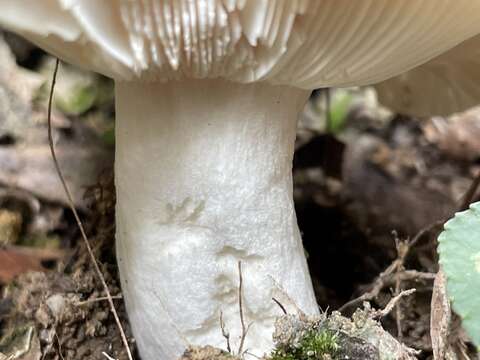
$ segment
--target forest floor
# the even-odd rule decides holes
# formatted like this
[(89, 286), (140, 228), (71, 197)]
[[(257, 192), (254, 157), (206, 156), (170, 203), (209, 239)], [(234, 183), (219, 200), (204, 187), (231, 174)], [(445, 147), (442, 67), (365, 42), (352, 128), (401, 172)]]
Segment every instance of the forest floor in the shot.
[[(418, 350), (417, 359), (433, 359), (433, 348), (443, 347), (459, 360), (478, 357), (455, 316), (447, 330), (440, 328), (446, 316), (444, 286), (438, 277), (433, 301), (434, 280), (438, 270), (436, 238), (443, 223), (459, 209), (480, 169), (480, 109), (475, 109), (447, 118), (418, 119), (392, 114), (377, 103), (371, 89), (315, 91), (301, 116), (294, 162), (294, 197), (298, 220), (319, 305), (326, 312), (337, 310), (349, 317), (367, 301), (375, 308), (383, 309), (391, 299), (404, 290), (416, 289), (415, 293), (401, 298), (393, 309), (380, 320), (383, 327), (406, 346)], [(53, 60), (30, 45), (8, 34), (5, 42), (0, 38), (0, 287), (0, 359), (127, 359), (109, 307), (52, 163), (47, 138), (46, 107), (49, 83), (53, 69)], [(113, 138), (114, 114), (112, 82), (98, 76), (62, 66), (58, 79), (52, 123), (59, 163), (68, 181), (91, 243), (108, 285), (131, 347), (135, 348), (122, 301), (114, 250), (114, 217), (115, 193), (113, 181)], [(469, 200), (480, 200), (474, 193)]]

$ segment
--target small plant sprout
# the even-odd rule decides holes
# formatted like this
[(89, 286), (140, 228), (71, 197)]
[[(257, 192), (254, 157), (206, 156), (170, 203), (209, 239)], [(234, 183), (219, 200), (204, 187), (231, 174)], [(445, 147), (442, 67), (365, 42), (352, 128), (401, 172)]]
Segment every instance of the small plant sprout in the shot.
[[(283, 289), (304, 313), (315, 316), (318, 312), (294, 210), (291, 172), (298, 115), (313, 88), (373, 84), (393, 78), (391, 88), (421, 89), (407, 72), (428, 62), (448, 50), (449, 60), (445, 66), (451, 72), (431, 73), (456, 84), (469, 83), (458, 95), (469, 98), (477, 96), (477, 87), (466, 80), (470, 66), (458, 67), (454, 54), (459, 45), (464, 59), (463, 42), (480, 34), (480, 0), (149, 0), (0, 0), (0, 25), (29, 39), (61, 59), (114, 78), (116, 99), (115, 178), (117, 195), (116, 220), (116, 247), (123, 294), (132, 328), (143, 360), (174, 360), (190, 345), (227, 347), (218, 322), (220, 311), (234, 350), (244, 341), (245, 358), (254, 359), (270, 352), (275, 317), (282, 312), (271, 299), (279, 288)], [(240, 260), (244, 266), (243, 306), (246, 323), (252, 323), (244, 340), (238, 321), (237, 290), (237, 264)], [(450, 93), (450, 83), (432, 89)], [(452, 103), (452, 107), (463, 105), (469, 101)], [(328, 339), (313, 337), (315, 343)], [(384, 82), (382, 89), (391, 90)]]
[(440, 235), (438, 239), (439, 243), (438, 251), (440, 256), (440, 263), (446, 275), (447, 281), (447, 291), (452, 303), (453, 308), (457, 314), (461, 317), (463, 326), (480, 351), (480, 201), (471, 205), (470, 209), (456, 214), (454, 218), (448, 221), (445, 225), (445, 229)]

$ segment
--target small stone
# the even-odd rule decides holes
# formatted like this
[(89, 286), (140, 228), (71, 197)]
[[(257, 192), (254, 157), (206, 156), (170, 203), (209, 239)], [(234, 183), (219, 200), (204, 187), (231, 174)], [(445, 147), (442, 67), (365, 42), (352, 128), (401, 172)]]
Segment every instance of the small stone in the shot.
[(65, 298), (60, 294), (55, 294), (51, 296), (46, 300), (46, 303), (51, 312), (53, 316), (57, 319), (61, 317), (64, 311), (65, 307)]

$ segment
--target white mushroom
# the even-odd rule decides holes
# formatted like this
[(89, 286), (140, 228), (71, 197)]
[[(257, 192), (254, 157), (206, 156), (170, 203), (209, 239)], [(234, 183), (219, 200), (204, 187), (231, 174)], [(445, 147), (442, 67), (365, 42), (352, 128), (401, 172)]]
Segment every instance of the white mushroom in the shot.
[(28, 38), (62, 59), (115, 78), (117, 120), (116, 129), (117, 249), (123, 291), (132, 326), (143, 360), (175, 359), (188, 344), (226, 347), (218, 322), (221, 311), (235, 349), (238, 345), (240, 332), (237, 298), (238, 277), (237, 261), (244, 262), (244, 316), (251, 325), (244, 348), (258, 357), (270, 350), (274, 317), (281, 311), (271, 298), (281, 288), (306, 314), (318, 313), (293, 208), (291, 164), (294, 147), (297, 114), (313, 88), (372, 84), (406, 72), (480, 33), (480, 0), (160, 0), (0, 0), (0, 24)]
[(375, 85), (380, 101), (395, 111), (419, 116), (438, 115), (446, 115), (478, 105), (480, 101), (480, 34), (469, 39), (425, 64), (400, 75)]

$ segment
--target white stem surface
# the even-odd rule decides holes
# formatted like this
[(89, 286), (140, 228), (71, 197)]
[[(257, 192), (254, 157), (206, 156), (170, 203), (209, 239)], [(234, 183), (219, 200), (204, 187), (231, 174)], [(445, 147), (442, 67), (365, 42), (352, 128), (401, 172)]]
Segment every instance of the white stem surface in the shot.
[(308, 96), (307, 92), (295, 88), (258, 83), (245, 85), (219, 80), (190, 80), (165, 83), (116, 82), (117, 121), (116, 129), (117, 253), (124, 295), (131, 324), (143, 360), (174, 360), (190, 345), (210, 345), (226, 348), (219, 321), (221, 311), (234, 351), (238, 349), (241, 330), (238, 300), (239, 277), (237, 265), (241, 260), (243, 269), (243, 307), (246, 324), (251, 324), (243, 349), (258, 356), (270, 350), (275, 316), (281, 315), (281, 309), (271, 299), (284, 291), (306, 314), (318, 313), (305, 258), (292, 200), (292, 164), (297, 116)]

